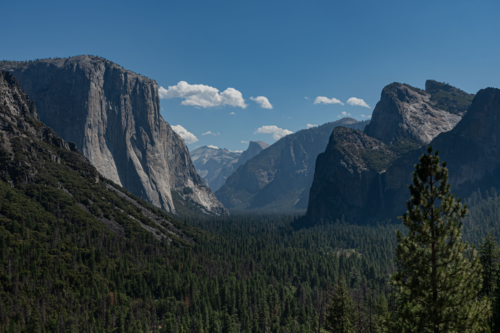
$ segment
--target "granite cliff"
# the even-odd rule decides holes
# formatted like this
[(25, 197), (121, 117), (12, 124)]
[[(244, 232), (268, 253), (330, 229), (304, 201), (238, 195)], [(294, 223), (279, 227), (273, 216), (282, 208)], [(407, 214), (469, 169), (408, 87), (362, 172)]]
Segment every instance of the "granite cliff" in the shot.
[(204, 146), (191, 151), (191, 157), (193, 164), (204, 183), (212, 189), (212, 191), (217, 191), (225, 183), (227, 178), (236, 171), (239, 166), (258, 154), (270, 145), (261, 141), (251, 141), (248, 148), (243, 152), (234, 152), (227, 149)]
[(344, 130), (334, 130), (325, 153), (318, 157), (313, 185), (311, 188), (307, 212), (303, 220), (307, 224), (318, 223), (321, 219), (328, 221), (344, 218), (350, 222), (363, 222), (386, 219), (404, 211), (404, 207), (395, 202), (406, 198), (407, 186), (411, 181), (413, 166), (417, 161), (422, 146), (449, 135), (465, 121), (468, 114), (464, 108), (469, 106), (473, 96), (451, 86), (434, 81), (426, 81), (427, 92), (405, 84), (393, 83), (383, 89), (380, 100), (373, 113), (372, 120), (362, 133)]
[[(124, 189), (103, 177), (82, 153), (78, 151), (74, 143), (69, 143), (62, 139), (50, 128), (40, 121), (37, 109), (11, 73), (0, 71), (0, 190), (4, 199), (0, 209), (2, 227), (13, 225), (17, 220), (27, 224), (35, 222), (38, 236), (42, 237), (44, 230), (64, 221), (66, 227), (71, 224), (93, 226), (105, 233), (107, 230), (119, 236), (128, 237), (132, 234), (145, 233), (150, 237), (180, 244), (192, 243), (195, 235), (188, 230), (194, 230), (175, 220), (160, 210), (132, 195)], [(23, 203), (20, 215), (18, 202)]]
[(223, 214), (227, 211), (215, 197), (210, 189), (204, 185), (192, 164), (188, 150), (184, 142), (161, 117), (157, 82), (127, 70), (103, 58), (92, 56), (77, 56), (72, 58), (39, 60), (30, 62), (0, 62), (0, 69), (11, 71), (35, 103), (42, 121), (52, 128), (65, 140), (74, 142), (77, 146), (102, 175), (136, 195), (169, 212), (178, 213), (188, 207), (194, 208), (206, 213)]
[[(435, 138), (430, 144), (435, 149), (439, 151), (440, 160), (447, 162), (447, 167), (449, 171), (451, 189), (458, 197), (466, 198), (476, 189), (488, 190), (492, 187), (500, 188), (500, 136), (498, 130), (500, 126), (500, 89), (489, 88), (478, 91), (467, 112), (454, 129)], [(418, 150), (410, 152), (394, 162), (383, 177), (380, 191), (384, 194), (385, 204), (380, 207), (377, 215), (380, 219), (384, 218), (391, 219), (405, 211), (405, 202), (409, 196), (407, 187), (411, 182), (411, 174), (418, 159), (425, 152), (425, 146)]]
[[(403, 142), (414, 142), (422, 144), (427, 144), (439, 134), (451, 130), (460, 120), (465, 110), (469, 106), (473, 96), (451, 86), (432, 81), (426, 81), (426, 91), (405, 84), (393, 83), (383, 88), (381, 98), (374, 110), (370, 124), (364, 129), (366, 134), (387, 144), (393, 145)], [(461, 103), (459, 112), (457, 105), (459, 99)]]
[(380, 181), (381, 173), (398, 155), (391, 150), (392, 147), (359, 131), (340, 127), (334, 129), (325, 152), (318, 155), (315, 170), (313, 183), (310, 190), (309, 203), (306, 218), (316, 221), (322, 220), (329, 221), (344, 218), (348, 221), (361, 219), (370, 215), (369, 207), (382, 204), (381, 197), (377, 191), (377, 185)]
[(217, 198), (229, 209), (242, 210), (277, 211), (303, 210), (307, 208), (310, 187), (313, 180), (316, 157), (325, 150), (330, 135), (334, 127), (341, 126), (362, 129), (366, 126), (367, 122), (360, 122), (351, 118), (344, 118), (335, 122), (328, 123), (318, 127), (302, 130), (281, 139), (248, 161), (240, 167), (228, 178), (226, 182), (216, 193)]

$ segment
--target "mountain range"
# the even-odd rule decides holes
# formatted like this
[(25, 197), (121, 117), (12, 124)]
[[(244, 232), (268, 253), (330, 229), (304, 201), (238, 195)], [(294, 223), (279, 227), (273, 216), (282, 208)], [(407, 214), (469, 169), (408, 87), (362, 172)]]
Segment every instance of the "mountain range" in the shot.
[(452, 191), (466, 197), (479, 188), (488, 188), (495, 185), (494, 176), (498, 163), (499, 151), (495, 131), (498, 125), (498, 90), (489, 88), (472, 95), (446, 84), (433, 81), (426, 81), (426, 91), (403, 84), (393, 83), (383, 89), (380, 101), (374, 110), (372, 121), (363, 132), (346, 129), (334, 129), (325, 152), (318, 156), (314, 181), (311, 189), (307, 212), (304, 220), (307, 225), (344, 218), (348, 222), (368, 223), (394, 219), (405, 211), (405, 202), (409, 199), (407, 186), (411, 183), (411, 176), (419, 157), (429, 145), (440, 150), (442, 159), (446, 161), (450, 172)]
[(235, 152), (222, 148), (216, 148), (208, 146), (204, 146), (196, 149), (190, 152), (193, 164), (206, 186), (208, 186), (215, 192), (224, 184), (226, 180), (239, 166), (244, 164), (250, 159), (258, 154), (270, 145), (262, 141), (250, 141), (249, 146), (244, 152)]
[(128, 70), (103, 58), (85, 55), (68, 58), (47, 59), (24, 62), (0, 61), (0, 69), (12, 72), (38, 108), (39, 118), (65, 140), (73, 142), (103, 176), (156, 206), (174, 214), (188, 214), (191, 210), (214, 215), (227, 214), (226, 210), (197, 174), (184, 141), (161, 116), (157, 82)]
[(216, 191), (216, 196), (225, 207), (237, 211), (300, 211), (306, 209), (309, 195), (309, 190), (313, 180), (316, 157), (325, 150), (330, 135), (335, 127), (341, 126), (359, 129), (363, 129), (369, 121), (360, 122), (352, 118), (344, 118), (337, 121), (328, 123), (320, 126), (302, 130), (284, 137), (249, 160), (228, 177), (224, 185)]

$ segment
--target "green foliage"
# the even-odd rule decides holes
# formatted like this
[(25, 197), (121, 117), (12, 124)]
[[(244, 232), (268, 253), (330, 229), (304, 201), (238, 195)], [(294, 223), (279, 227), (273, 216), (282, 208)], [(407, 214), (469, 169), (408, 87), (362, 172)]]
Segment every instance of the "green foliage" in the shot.
[(328, 331), (338, 333), (349, 333), (354, 332), (354, 329), (356, 321), (355, 315), (355, 307), (346, 283), (345, 278), (341, 276), (338, 283), (334, 287), (329, 306), (326, 318), (326, 326)]
[(371, 150), (367, 149), (362, 151), (361, 155), (363, 158), (368, 168), (377, 172), (381, 172), (385, 170), (396, 160), (402, 156), (408, 151), (417, 149), (421, 147), (420, 143), (408, 140), (402, 141), (395, 145), (385, 147), (393, 154), (388, 154), (381, 150)]
[(431, 101), (435, 102), (439, 109), (445, 110), (451, 113), (458, 114), (466, 111), (471, 104), (474, 97), (474, 95), (467, 94), (462, 92), (451, 91), (439, 90), (431, 95)]
[(395, 290), (393, 295), (396, 303), (396, 312), (386, 327), (389, 331), (400, 332), (479, 332), (488, 330), (487, 320), (490, 315), (490, 300), (486, 297), (478, 300), (477, 296), (481, 289), (481, 263), (476, 251), (461, 240), (462, 221), (467, 213), (467, 208), (461, 205), (460, 200), (456, 201), (450, 190), (448, 182), (448, 171), (445, 163), (440, 163), (437, 150), (433, 155), (430, 146), (427, 154), (422, 155), (413, 175), (413, 184), (409, 186), (411, 199), (408, 203), (408, 212), (402, 216), (403, 223), (408, 229), (408, 236), (404, 236), (398, 231), (397, 235), (398, 243), (396, 258), (397, 271), (391, 277)]

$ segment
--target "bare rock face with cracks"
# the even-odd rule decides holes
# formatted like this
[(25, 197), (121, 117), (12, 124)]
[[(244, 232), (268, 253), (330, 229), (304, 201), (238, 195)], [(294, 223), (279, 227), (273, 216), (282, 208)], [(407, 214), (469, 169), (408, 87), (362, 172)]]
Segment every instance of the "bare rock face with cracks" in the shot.
[(192, 163), (189, 152), (183, 140), (160, 115), (160, 106), (157, 82), (153, 80), (130, 71), (103, 58), (92, 56), (77, 56), (69, 58), (40, 60), (27, 62), (0, 62), (0, 68), (12, 73), (17, 79), (36, 105), (41, 120), (56, 131), (62, 138), (75, 144), (103, 176), (122, 186), (134, 194), (171, 213), (177, 213), (183, 205), (205, 213), (218, 215), (228, 213), (208, 187), (203, 184)]

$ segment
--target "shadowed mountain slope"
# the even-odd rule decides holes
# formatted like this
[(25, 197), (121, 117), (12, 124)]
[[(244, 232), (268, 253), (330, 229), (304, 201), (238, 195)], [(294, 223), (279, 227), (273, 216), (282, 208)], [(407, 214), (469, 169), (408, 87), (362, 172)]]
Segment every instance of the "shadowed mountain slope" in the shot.
[(192, 164), (188, 150), (184, 142), (161, 117), (158, 90), (158, 84), (153, 80), (127, 70), (103, 58), (92, 56), (77, 56), (72, 58), (38, 60), (30, 62), (0, 62), (0, 69), (11, 71), (35, 103), (42, 121), (52, 128), (66, 141), (73, 141), (82, 152), (103, 176), (124, 187), (136, 195), (169, 212), (176, 213), (184, 210), (188, 206), (208, 214), (225, 214), (226, 210), (215, 197), (210, 189), (204, 185)]
[(324, 151), (333, 128), (340, 126), (363, 129), (367, 122), (360, 122), (351, 118), (344, 118), (335, 122), (328, 123), (321, 126), (303, 130), (285, 137), (281, 139), (248, 161), (236, 171), (216, 193), (218, 198), (227, 208), (237, 210), (284, 211), (305, 210), (307, 206), (309, 190), (312, 183), (315, 163), (317, 155)]

